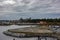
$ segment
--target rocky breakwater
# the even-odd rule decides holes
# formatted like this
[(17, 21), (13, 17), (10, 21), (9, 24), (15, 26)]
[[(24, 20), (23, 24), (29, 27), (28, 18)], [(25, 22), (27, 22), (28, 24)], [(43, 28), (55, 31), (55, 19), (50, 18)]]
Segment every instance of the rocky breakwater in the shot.
[(60, 40), (58, 36), (60, 36), (60, 34), (58, 33), (57, 33), (51, 29), (47, 26), (43, 26), (37, 27), (39, 26), (35, 27), (28, 27), (15, 29), (10, 29), (8, 30), (3, 32), (3, 34), (10, 36), (23, 38), (24, 37), (39, 37), (37, 36), (42, 37), (51, 37), (58, 38)]

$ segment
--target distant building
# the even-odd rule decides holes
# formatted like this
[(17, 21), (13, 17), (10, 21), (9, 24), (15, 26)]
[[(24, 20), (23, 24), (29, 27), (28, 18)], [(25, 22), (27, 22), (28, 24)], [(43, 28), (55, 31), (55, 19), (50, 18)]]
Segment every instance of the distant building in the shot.
[(41, 21), (38, 23), (45, 25), (48, 23), (45, 21)]

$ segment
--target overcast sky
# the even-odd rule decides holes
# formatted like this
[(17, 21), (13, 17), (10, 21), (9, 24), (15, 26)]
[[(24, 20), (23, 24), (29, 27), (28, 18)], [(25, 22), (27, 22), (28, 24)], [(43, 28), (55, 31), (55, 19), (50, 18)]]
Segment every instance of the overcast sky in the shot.
[(0, 0), (0, 19), (19, 19), (21, 17), (26, 18), (30, 17), (35, 18), (60, 18), (60, 0)]

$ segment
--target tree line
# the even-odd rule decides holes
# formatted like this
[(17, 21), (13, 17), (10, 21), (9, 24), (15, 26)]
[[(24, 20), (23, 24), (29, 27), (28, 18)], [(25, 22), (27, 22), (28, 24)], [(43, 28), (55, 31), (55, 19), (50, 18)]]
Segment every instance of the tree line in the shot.
[(46, 18), (40, 19), (33, 19), (29, 18), (25, 19), (21, 18), (18, 20), (21, 22), (28, 22), (32, 23), (30, 22), (35, 23), (42, 21), (49, 22), (60, 22), (60, 18), (51, 19), (53, 18), (47, 19)]

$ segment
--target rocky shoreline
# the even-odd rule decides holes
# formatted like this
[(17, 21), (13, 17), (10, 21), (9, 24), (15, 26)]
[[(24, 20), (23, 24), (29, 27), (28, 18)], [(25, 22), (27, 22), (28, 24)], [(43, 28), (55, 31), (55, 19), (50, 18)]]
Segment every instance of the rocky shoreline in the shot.
[(30, 37), (36, 37), (40, 36), (49, 37), (55, 37), (56, 33), (57, 32), (55, 32), (52, 30), (51, 30), (46, 26), (47, 27), (43, 26), (41, 27), (30, 27), (22, 28), (14, 29), (10, 29), (6, 31), (5, 31), (2, 33), (8, 36), (17, 37), (23, 38)]

